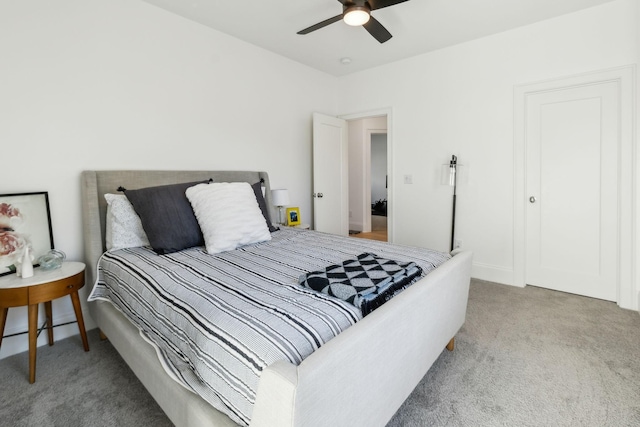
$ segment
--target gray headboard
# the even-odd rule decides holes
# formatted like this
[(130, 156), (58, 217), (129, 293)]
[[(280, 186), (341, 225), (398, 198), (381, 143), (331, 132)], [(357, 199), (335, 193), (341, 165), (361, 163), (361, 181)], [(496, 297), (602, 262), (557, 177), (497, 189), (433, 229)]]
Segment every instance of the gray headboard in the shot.
[(277, 216), (271, 201), (270, 184), (267, 172), (246, 171), (162, 171), (129, 170), (106, 170), (102, 171), (83, 171), (81, 175), (82, 217), (83, 221), (84, 255), (89, 285), (95, 283), (97, 263), (105, 248), (105, 233), (106, 201), (103, 194), (110, 193), (117, 193), (117, 189), (121, 186), (127, 189), (136, 189), (155, 186), (212, 179), (216, 182), (246, 182), (253, 184), (262, 179), (266, 188), (265, 200), (273, 222)]

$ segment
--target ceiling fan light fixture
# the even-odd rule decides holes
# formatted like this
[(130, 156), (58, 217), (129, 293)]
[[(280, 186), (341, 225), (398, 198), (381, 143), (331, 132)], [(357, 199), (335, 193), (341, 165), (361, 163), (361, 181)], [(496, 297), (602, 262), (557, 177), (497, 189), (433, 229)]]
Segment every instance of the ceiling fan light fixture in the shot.
[(368, 22), (370, 18), (370, 13), (369, 9), (363, 6), (350, 6), (344, 11), (343, 19), (345, 23), (351, 26), (360, 26)]

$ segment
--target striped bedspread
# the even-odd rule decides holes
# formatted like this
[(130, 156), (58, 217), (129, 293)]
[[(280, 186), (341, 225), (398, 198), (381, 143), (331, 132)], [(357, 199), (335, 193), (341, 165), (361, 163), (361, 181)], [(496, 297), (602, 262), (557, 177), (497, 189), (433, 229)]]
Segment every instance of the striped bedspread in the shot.
[(298, 277), (305, 272), (317, 270), (353, 257), (363, 252), (373, 252), (384, 258), (416, 262), (426, 274), (448, 259), (450, 255), (434, 251), (302, 230), (285, 228), (272, 234), (273, 240), (210, 256), (200, 247), (160, 256), (148, 248), (134, 248), (105, 253), (99, 262), (99, 278), (88, 300), (108, 300), (139, 328), (143, 337), (156, 347), (163, 366), (176, 381), (199, 395), (239, 424), (249, 425), (261, 370), (276, 361), (285, 360), (298, 364), (319, 347), (362, 318), (361, 312), (355, 307), (341, 300), (297, 286)]

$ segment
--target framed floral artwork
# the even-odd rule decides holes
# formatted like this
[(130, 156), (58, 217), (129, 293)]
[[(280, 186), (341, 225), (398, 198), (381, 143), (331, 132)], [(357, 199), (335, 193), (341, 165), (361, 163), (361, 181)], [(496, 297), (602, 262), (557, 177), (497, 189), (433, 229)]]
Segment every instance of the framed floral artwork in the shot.
[(16, 263), (21, 261), (26, 247), (29, 247), (33, 266), (38, 266), (37, 259), (51, 250), (54, 246), (49, 203), (48, 192), (36, 192), (32, 193), (6, 194), (0, 195), (0, 276), (16, 272)]

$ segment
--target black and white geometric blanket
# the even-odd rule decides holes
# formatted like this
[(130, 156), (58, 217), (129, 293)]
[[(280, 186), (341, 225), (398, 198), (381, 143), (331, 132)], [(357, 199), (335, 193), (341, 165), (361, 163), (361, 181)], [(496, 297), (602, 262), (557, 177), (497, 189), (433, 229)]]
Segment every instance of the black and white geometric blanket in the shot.
[(344, 261), (340, 264), (331, 265), (322, 270), (308, 273), (300, 276), (299, 281), (300, 285), (331, 296), (339, 298), (355, 306), (361, 310), (363, 317), (367, 315), (412, 283), (416, 278), (420, 277), (422, 270), (415, 262), (401, 262), (383, 258), (371, 253), (362, 253), (355, 258)]

